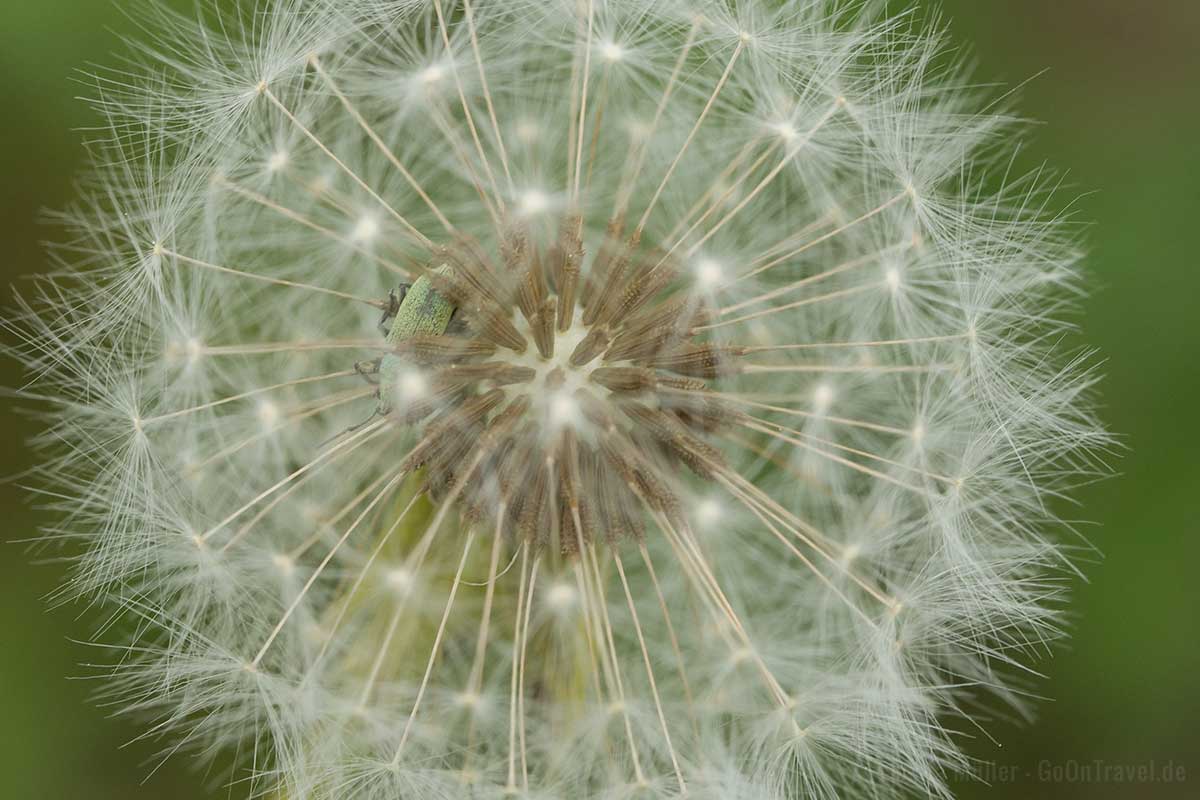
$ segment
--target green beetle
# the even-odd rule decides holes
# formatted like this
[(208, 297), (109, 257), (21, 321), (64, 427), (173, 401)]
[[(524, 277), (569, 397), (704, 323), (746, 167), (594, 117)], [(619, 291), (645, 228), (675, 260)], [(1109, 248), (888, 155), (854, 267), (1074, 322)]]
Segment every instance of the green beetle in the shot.
[[(374, 413), (367, 421), (391, 413), (397, 383), (401, 379), (405, 358), (393, 351), (402, 343), (415, 337), (438, 336), (446, 333), (453, 325), (457, 328), (456, 307), (437, 291), (428, 276), (423, 275), (410, 285), (404, 285), (389, 294), (390, 306), (379, 323), (386, 335), (385, 341), (392, 351), (375, 360), (357, 362), (355, 368), (364, 378), (379, 386), (377, 407)], [(435, 271), (444, 276), (449, 273), (449, 267), (441, 266)]]

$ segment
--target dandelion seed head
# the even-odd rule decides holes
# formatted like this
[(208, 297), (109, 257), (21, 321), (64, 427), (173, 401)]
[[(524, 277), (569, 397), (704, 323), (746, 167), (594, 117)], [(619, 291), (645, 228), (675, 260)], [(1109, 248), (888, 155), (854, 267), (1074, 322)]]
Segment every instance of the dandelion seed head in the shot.
[(812, 396), (812, 403), (814, 411), (819, 414), (823, 414), (827, 411), (834, 400), (835, 396), (834, 388), (829, 383), (820, 383), (814, 388)]
[(893, 293), (899, 290), (902, 281), (899, 269), (895, 267), (888, 267), (884, 273), (885, 282), (887, 286)]
[(435, 64), (427, 67), (419, 72), (417, 76), (418, 81), (428, 86), (437, 84), (443, 80), (446, 76), (447, 70), (443, 66)]
[(600, 44), (600, 52), (603, 58), (609, 62), (618, 62), (623, 60), (626, 56), (626, 52), (624, 48), (615, 42), (609, 41), (605, 41)]
[(277, 150), (270, 154), (266, 163), (267, 171), (271, 173), (278, 172), (286, 167), (290, 156), (286, 150)]
[(401, 591), (409, 589), (412, 585), (413, 577), (410, 571), (403, 567), (395, 567), (388, 570), (385, 574), (385, 579), (388, 587), (394, 590)]
[(270, 428), (280, 419), (280, 413), (276, 404), (269, 401), (263, 401), (258, 404), (257, 413), (258, 417), (264, 428)]
[(711, 291), (719, 287), (723, 282), (725, 278), (724, 268), (720, 262), (711, 258), (703, 258), (696, 262), (694, 269), (698, 286), (702, 289)]
[[(550, 198), (545, 192), (535, 189), (530, 189), (522, 194), (520, 200), (520, 205), (521, 213), (525, 216), (534, 216), (542, 213), (549, 209), (550, 205)], [(536, 133), (533, 133), (530, 138), (536, 138)]]
[(719, 500), (709, 497), (702, 500), (697, 504), (695, 513), (698, 523), (703, 526), (709, 526), (719, 521), (723, 516), (723, 511)]
[(428, 382), (425, 375), (419, 370), (411, 369), (403, 372), (397, 380), (397, 389), (400, 397), (410, 402), (415, 402), (425, 397), (429, 390)]
[(181, 742), (231, 763), (256, 794), (303, 798), (486, 797), (841, 797), (869, 787), (879, 798), (946, 794), (946, 774), (968, 765), (947, 731), (967, 696), (1003, 688), (1003, 675), (1060, 634), (1052, 576), (1066, 564), (1043, 498), (1083, 474), (1099, 474), (1107, 439), (1091, 414), (1088, 365), (1054, 352), (1068, 298), (1081, 288), (1078, 247), (1039, 175), (983, 189), (1012, 124), (928, 69), (944, 45), (941, 32), (898, 27), (869, 4), (704, 0), (482, 3), (477, 0), (272, 0), (244, 18), (155, 16), (163, 38), (139, 53), (155, 77), (110, 80), (101, 106), (113, 131), (76, 206), (61, 216), (71, 235), (55, 256), (72, 271), (20, 304), (11, 324), (40, 397), (51, 397), (40, 481), (56, 521), (51, 536), (81, 541), (85, 553), (64, 596), (112, 599), (135, 641), (110, 671), (113, 696)]
[(373, 216), (366, 215), (360, 218), (356, 223), (353, 230), (352, 238), (358, 242), (367, 243), (375, 239), (379, 233), (379, 224)]
[(279, 553), (272, 555), (271, 559), (273, 564), (283, 576), (289, 576), (293, 573), (295, 566), (293, 559), (286, 554)]
[(772, 131), (785, 142), (793, 142), (800, 134), (794, 125), (787, 121), (771, 123), (770, 127)]
[(529, 119), (521, 119), (516, 125), (515, 129), (516, 137), (522, 142), (527, 145), (537, 140), (541, 136), (542, 130), (540, 126), (536, 121)]
[(573, 607), (577, 600), (577, 596), (575, 588), (568, 584), (560, 581), (552, 586), (547, 593), (546, 601), (549, 606), (555, 610), (560, 612), (565, 611)]

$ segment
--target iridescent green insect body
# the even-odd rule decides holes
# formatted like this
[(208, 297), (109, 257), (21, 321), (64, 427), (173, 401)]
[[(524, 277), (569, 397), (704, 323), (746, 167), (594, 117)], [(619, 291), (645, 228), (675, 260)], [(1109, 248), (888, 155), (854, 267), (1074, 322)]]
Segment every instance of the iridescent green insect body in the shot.
[[(386, 338), (387, 345), (394, 350), (406, 341), (416, 337), (439, 336), (445, 333), (455, 312), (455, 306), (438, 293), (427, 276), (422, 276), (405, 291), (392, 319)], [(403, 380), (406, 361), (404, 357), (394, 352), (389, 352), (380, 359), (378, 367), (379, 386), (379, 402), (377, 413), (386, 416), (392, 409)], [(447, 270), (443, 267), (438, 270), (442, 272)]]

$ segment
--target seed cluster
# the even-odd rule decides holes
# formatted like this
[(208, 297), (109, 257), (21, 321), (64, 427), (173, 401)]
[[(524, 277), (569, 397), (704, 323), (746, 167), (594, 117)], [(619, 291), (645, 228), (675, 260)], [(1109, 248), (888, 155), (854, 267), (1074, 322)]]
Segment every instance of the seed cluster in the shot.
[(170, 752), (190, 748), (249, 796), (294, 800), (430, 798), (636, 800), (949, 796), (947, 778), (971, 767), (956, 736), (965, 709), (1023, 702), (1003, 676), (1059, 636), (1063, 549), (1046, 498), (1103, 475), (1107, 438), (1092, 413), (1089, 360), (1054, 352), (1073, 327), (1059, 319), (1082, 286), (1076, 230), (1058, 210), (1051, 173), (1009, 174), (1016, 116), (1000, 100), (984, 109), (941, 34), (880, 2), (828, 0), (213, 0), (191, 15), (142, 8), (151, 38), (131, 55), (147, 68), (99, 74), (97, 105), (107, 118), (48, 276), (2, 325), (16, 333), (29, 380), (17, 394), (40, 409), (42, 461), (27, 482), (52, 514), (45, 544), (71, 542), (79, 564), (59, 597), (106, 606), (101, 669), (114, 706), (145, 718)]
[(434, 495), (461, 497), (471, 517), (498, 524), (526, 540), (570, 553), (601, 537), (610, 541), (644, 534), (644, 507), (671, 515), (679, 508), (676, 477), (684, 467), (706, 480), (725, 467), (720, 452), (706, 439), (735, 413), (707, 391), (706, 380), (737, 372), (740, 350), (698, 340), (696, 329), (710, 318), (702, 300), (683, 286), (672, 260), (641, 246), (638, 236), (622, 238), (620, 221), (614, 222), (585, 276), (581, 219), (567, 216), (549, 248), (533, 246), (526, 232), (511, 229), (496, 260), (476, 242), (465, 239), (437, 250), (434, 266), (423, 273), (466, 321), (466, 332), (411, 338), (397, 344), (394, 354), (421, 371), (419, 379), (400, 378), (407, 387), (389, 387), (388, 418), (405, 426), (424, 421), (419, 441), (403, 466), (406, 471), (424, 466)]

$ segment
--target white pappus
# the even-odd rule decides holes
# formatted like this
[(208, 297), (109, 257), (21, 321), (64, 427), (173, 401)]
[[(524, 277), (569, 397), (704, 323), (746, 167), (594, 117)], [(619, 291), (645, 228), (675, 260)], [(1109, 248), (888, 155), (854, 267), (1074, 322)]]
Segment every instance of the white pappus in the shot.
[[(76, 206), (60, 214), (68, 236), (50, 251), (58, 266), (6, 320), (32, 378), (20, 393), (46, 420), (34, 490), (54, 515), (46, 538), (83, 544), (63, 599), (108, 603), (115, 615), (96, 643), (112, 655), (105, 682), (120, 707), (147, 718), (153, 735), (235, 766), (225, 777), (235, 793), (270, 798), (800, 798), (946, 796), (949, 774), (969, 768), (954, 731), (990, 703), (1025, 708), (1019, 678), (1029, 658), (1058, 635), (1062, 580), (1078, 541), (1052, 510), (1073, 484), (1101, 473), (1108, 439), (1092, 415), (1090, 359), (1059, 347), (1080, 282), (1077, 234), (1044, 173), (1015, 178), (1010, 167), (1019, 119), (968, 83), (938, 24), (913, 13), (891, 18), (875, 0), (263, 0), (252, 8), (184, 17), (148, 4), (137, 11), (153, 41), (135, 45), (137, 67), (96, 75), (97, 104), (108, 122)], [(421, 324), (432, 296), (455, 307), (450, 323)], [(418, 284), (401, 305), (389, 293)]]

